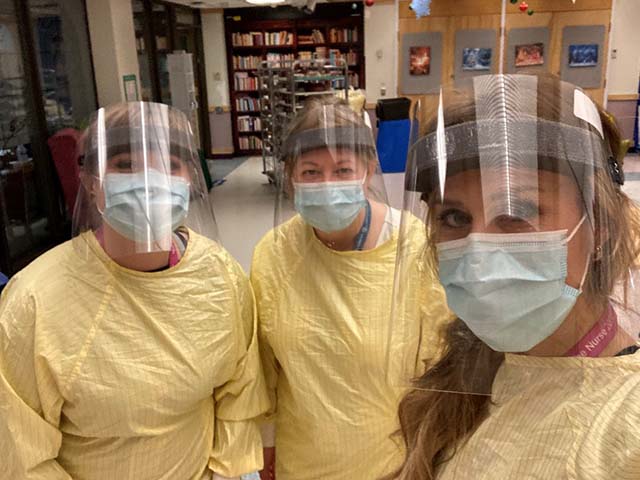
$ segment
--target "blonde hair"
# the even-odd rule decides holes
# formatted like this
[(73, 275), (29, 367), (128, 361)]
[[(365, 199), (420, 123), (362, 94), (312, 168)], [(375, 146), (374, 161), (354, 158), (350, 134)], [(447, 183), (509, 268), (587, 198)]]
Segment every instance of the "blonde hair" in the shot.
[[(327, 129), (335, 127), (365, 127), (363, 118), (351, 108), (347, 102), (334, 96), (325, 96), (318, 98), (312, 98), (306, 101), (304, 106), (291, 122), (288, 127), (283, 144), (288, 140), (305, 131), (319, 129)], [(290, 178), (297, 159), (294, 155), (285, 155), (281, 158), (284, 162), (286, 177)], [(366, 147), (359, 149), (358, 154), (369, 162), (374, 160), (377, 164), (377, 155), (374, 146), (370, 148)], [(332, 113), (326, 116), (327, 111)]]
[[(406, 446), (406, 456), (400, 469), (388, 478), (411, 480), (435, 480), (440, 466), (452, 457), (463, 440), (477, 428), (487, 415), (490, 399), (489, 395), (464, 395), (456, 392), (490, 392), (497, 371), (504, 359), (504, 354), (492, 350), (474, 335), (459, 318), (443, 327), (441, 334), (444, 339), (445, 347), (442, 357), (427, 366), (426, 374), (414, 380), (413, 388), (405, 396), (399, 405), (399, 418), (402, 437)], [(615, 285), (622, 280), (626, 292), (628, 280), (628, 269), (635, 264), (640, 252), (636, 237), (640, 231), (640, 221), (632, 202), (613, 182), (609, 174), (607, 158), (597, 159), (598, 167), (593, 174), (591, 198), (594, 215), (593, 222), (597, 255), (592, 260), (586, 281), (585, 294), (595, 300), (609, 298)], [(538, 88), (538, 114), (544, 118), (554, 120), (560, 116), (559, 80), (551, 77), (541, 77)], [(448, 111), (449, 126), (473, 120), (474, 112), (472, 99), (463, 96), (455, 107)], [(604, 128), (606, 142), (612, 152), (619, 152), (620, 134), (612, 118), (603, 110), (599, 109)], [(477, 358), (483, 360), (481, 369), (475, 362), (464, 362), (463, 358)], [(430, 254), (435, 256), (435, 247)]]

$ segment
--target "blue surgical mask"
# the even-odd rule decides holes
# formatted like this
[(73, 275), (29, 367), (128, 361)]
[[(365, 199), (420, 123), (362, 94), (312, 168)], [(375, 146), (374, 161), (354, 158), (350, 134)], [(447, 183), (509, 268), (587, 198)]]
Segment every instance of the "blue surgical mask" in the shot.
[(343, 230), (353, 223), (361, 209), (367, 204), (363, 188), (364, 180), (351, 181), (308, 183), (295, 183), (295, 209), (307, 223), (324, 232), (333, 232)]
[(188, 181), (181, 177), (175, 176), (169, 176), (149, 168), (146, 172), (130, 173), (110, 173), (105, 176), (104, 181), (105, 207), (103, 217), (106, 223), (123, 236), (134, 241), (158, 240), (167, 237), (182, 223), (188, 211), (190, 191)]
[(525, 352), (547, 338), (558, 328), (574, 306), (585, 279), (588, 263), (579, 290), (566, 284), (567, 268), (567, 244), (585, 220), (584, 216), (569, 236), (566, 231), (544, 232), (528, 234), (471, 234), (463, 239), (438, 244), (439, 270), (440, 280), (446, 291), (448, 305), (467, 325), (477, 337), (494, 350), (502, 352)]

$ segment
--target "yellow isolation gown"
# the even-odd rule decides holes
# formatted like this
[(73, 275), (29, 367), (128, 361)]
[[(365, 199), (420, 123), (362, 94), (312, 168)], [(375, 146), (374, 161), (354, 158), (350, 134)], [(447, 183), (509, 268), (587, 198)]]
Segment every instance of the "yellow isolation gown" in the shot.
[[(317, 239), (312, 229), (298, 215), (262, 238), (254, 253), (251, 276), (258, 307), (260, 344), (267, 381), (275, 411), (276, 479), (281, 480), (373, 480), (399, 467), (403, 457), (400, 439), (391, 436), (398, 429), (397, 408), (402, 391), (400, 382), (389, 382), (388, 368), (398, 363), (387, 358), (389, 335), (398, 325), (400, 343), (408, 337), (406, 325), (419, 325), (418, 318), (392, 317), (391, 307), (398, 234), (394, 232), (391, 239), (371, 250), (342, 252), (329, 249)], [(422, 306), (425, 324), (447, 316), (443, 290), (435, 284), (432, 276), (428, 296), (420, 300), (410, 294), (415, 316)], [(413, 347), (397, 345), (399, 353), (402, 348), (436, 348), (431, 328), (416, 329)], [(424, 225), (416, 221), (415, 239), (424, 237)], [(415, 359), (421, 356), (415, 351), (397, 356)], [(415, 286), (420, 282), (414, 281), (407, 285)]]
[(87, 258), (77, 252), (70, 241), (46, 253), (14, 277), (2, 295), (0, 306), (0, 448), (2, 458), (1, 479), (181, 480), (209, 478), (211, 471), (230, 477), (262, 468), (261, 436), (255, 419), (270, 407), (259, 360), (252, 290), (241, 268), (219, 245), (191, 231), (187, 248), (179, 264), (163, 271), (144, 273), (126, 269), (111, 261), (90, 232), (73, 241), (89, 242)]
[(514, 480), (533, 479), (548, 480), (628, 480), (640, 478), (640, 352), (631, 355), (603, 358), (584, 358), (536, 357), (508, 354), (494, 381), (488, 416), (448, 462), (442, 465), (437, 476), (438, 480), (470, 479), (483, 480)]

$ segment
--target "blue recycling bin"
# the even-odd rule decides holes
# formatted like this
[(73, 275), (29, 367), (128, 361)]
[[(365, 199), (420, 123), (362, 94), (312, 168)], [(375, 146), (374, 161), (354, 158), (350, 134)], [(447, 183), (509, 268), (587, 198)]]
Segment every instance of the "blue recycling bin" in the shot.
[(381, 168), (383, 173), (397, 173), (405, 171), (411, 125), (409, 119), (403, 119), (399, 120), (392, 120), (380, 121), (378, 129), (377, 144), (376, 142)]
[(376, 114), (378, 125), (377, 149), (380, 161), (381, 167), (383, 173), (400, 173), (405, 171), (407, 154), (411, 127), (409, 115), (411, 100), (405, 97), (388, 99), (379, 99), (376, 105)]
[(9, 281), (7, 276), (5, 276), (1, 271), (0, 274), (0, 294), (8, 282)]

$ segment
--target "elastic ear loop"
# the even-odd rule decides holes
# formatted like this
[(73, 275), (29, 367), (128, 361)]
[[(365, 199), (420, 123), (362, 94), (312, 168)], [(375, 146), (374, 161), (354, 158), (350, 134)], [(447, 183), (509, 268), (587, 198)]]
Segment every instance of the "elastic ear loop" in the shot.
[[(589, 270), (589, 266), (591, 262), (592, 254), (590, 252), (586, 259), (584, 271), (580, 282), (578, 290), (581, 294)], [(572, 232), (567, 238), (566, 243), (568, 247), (568, 244), (573, 238), (582, 225), (585, 221), (588, 215), (584, 214), (581, 219)]]

